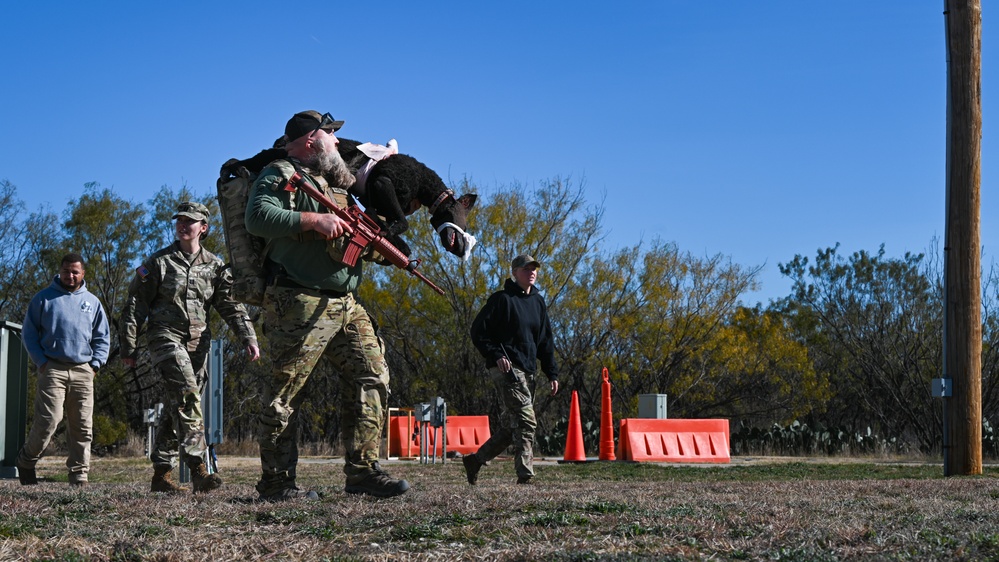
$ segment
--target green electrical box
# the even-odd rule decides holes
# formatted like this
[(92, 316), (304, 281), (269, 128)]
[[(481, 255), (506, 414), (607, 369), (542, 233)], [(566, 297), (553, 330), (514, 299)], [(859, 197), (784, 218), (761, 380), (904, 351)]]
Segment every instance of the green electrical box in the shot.
[(22, 343), (21, 325), (4, 321), (0, 323), (0, 403), (4, 408), (0, 418), (0, 478), (16, 478), (18, 474), (15, 465), (16, 457), (25, 443), (27, 418), (27, 399), (28, 355)]

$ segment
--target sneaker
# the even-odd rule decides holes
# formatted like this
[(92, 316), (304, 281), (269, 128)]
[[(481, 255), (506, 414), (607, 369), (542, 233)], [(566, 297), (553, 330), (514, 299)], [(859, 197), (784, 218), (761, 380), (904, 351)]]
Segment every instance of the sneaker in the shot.
[(408, 491), (410, 487), (407, 481), (403, 479), (393, 479), (384, 471), (380, 468), (379, 463), (375, 462), (371, 465), (370, 469), (355, 475), (348, 476), (345, 487), (345, 492), (352, 494), (366, 494), (384, 498), (398, 496)]
[(483, 464), (479, 462), (477, 456), (473, 454), (462, 458), (462, 462), (466, 473), (467, 482), (471, 485), (476, 485), (479, 471), (483, 465)]
[(280, 489), (279, 491), (267, 494), (261, 493), (259, 497), (259, 501), (276, 502), (300, 499), (307, 501), (312, 501), (319, 500), (319, 494), (312, 490), (303, 490), (296, 487)]
[(533, 479), (533, 476), (519, 476), (517, 480), (517, 484), (531, 484)]
[(72, 480), (68, 482), (70, 486), (75, 488), (79, 488), (88, 486), (89, 484), (87, 480)]
[(38, 483), (36, 471), (34, 467), (25, 467), (15, 464), (17, 469), (19, 481), (21, 485), (37, 485)]

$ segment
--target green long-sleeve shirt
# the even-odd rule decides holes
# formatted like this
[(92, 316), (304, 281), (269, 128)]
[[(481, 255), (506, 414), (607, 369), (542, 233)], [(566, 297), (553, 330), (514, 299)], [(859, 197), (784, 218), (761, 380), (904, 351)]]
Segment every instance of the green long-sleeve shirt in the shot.
[[(324, 240), (302, 239), (301, 222), (301, 212), (323, 212), (318, 202), (301, 192), (290, 192), (284, 189), (286, 182), (295, 172), (293, 165), (285, 160), (277, 160), (264, 169), (252, 186), (246, 211), (245, 222), (247, 231), (268, 241), (267, 258), (283, 267), (288, 277), (302, 286), (344, 292), (354, 292), (360, 283), (362, 270), (360, 260), (354, 267), (332, 260), (327, 250), (328, 243)], [(307, 173), (305, 178), (322, 191), (318, 185)]]

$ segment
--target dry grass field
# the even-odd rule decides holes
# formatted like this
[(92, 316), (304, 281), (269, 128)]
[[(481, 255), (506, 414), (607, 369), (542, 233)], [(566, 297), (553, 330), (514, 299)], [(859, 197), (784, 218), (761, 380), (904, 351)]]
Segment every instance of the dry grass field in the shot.
[(385, 465), (393, 475), (408, 478), (413, 489), (402, 497), (384, 500), (345, 495), (339, 463), (328, 459), (305, 459), (298, 480), (321, 493), (319, 502), (260, 503), (253, 500), (258, 468), (255, 459), (220, 458), (225, 487), (208, 496), (168, 496), (148, 492), (149, 466), (145, 459), (95, 458), (89, 487), (73, 490), (66, 484), (62, 457), (45, 458), (38, 473), (44, 480), (39, 486), (21, 487), (16, 480), (0, 480), (0, 560), (106, 561), (271, 560), (670, 560), (999, 560), (999, 469), (987, 467), (984, 477), (943, 477), (941, 465), (916, 463), (804, 461), (749, 462), (738, 458), (726, 466), (666, 466), (630, 463), (540, 464), (535, 484), (517, 486), (510, 460), (497, 460), (482, 470), (478, 487), (467, 485), (460, 462), (429, 465), (404, 460)]

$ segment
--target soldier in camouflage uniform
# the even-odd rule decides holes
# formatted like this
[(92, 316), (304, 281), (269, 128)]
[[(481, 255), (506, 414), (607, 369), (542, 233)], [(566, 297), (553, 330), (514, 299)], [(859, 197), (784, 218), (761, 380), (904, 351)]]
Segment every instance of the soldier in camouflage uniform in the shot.
[(193, 492), (208, 492), (221, 486), (222, 482), (218, 474), (209, 474), (205, 462), (206, 446), (201, 397), (207, 378), (207, 359), (211, 341), (208, 319), (209, 308), (215, 308), (245, 346), (251, 360), (258, 360), (260, 353), (254, 329), (244, 306), (231, 298), (232, 275), (221, 259), (200, 246), (200, 240), (207, 234), (209, 210), (203, 204), (188, 202), (180, 204), (174, 218), (177, 241), (151, 255), (136, 271), (121, 318), (121, 354), (126, 365), (134, 366), (138, 335), (143, 324), (148, 320), (147, 341), (154, 370), (160, 375), (164, 389), (164, 414), (151, 455), (154, 471), (150, 490), (175, 493), (186, 491), (173, 482), (171, 474), (178, 457), (191, 468)]
[(251, 191), (245, 217), (248, 232), (266, 239), (273, 279), (264, 296), (264, 331), (270, 346), (274, 374), (262, 383), (264, 407), (258, 424), (262, 475), (256, 487), (262, 499), (272, 501), (299, 498), (318, 499), (316, 492), (299, 489), (296, 482), (297, 450), (297, 411), (305, 397), (301, 392), (321, 356), (327, 358), (339, 374), (344, 399), (341, 408), (342, 441), (345, 451), (346, 492), (385, 497), (400, 495), (410, 489), (406, 480), (392, 479), (377, 463), (390, 377), (381, 340), (377, 335), (371, 318), (353, 294), (361, 280), (361, 263), (351, 267), (340, 262), (347, 239), (346, 223), (306, 195), (288, 188), (288, 180), (296, 171), (339, 205), (346, 206), (353, 177), (337, 153), (335, 132), (343, 123), (311, 110), (295, 115), (285, 127), (288, 159), (274, 161), (261, 172)]

